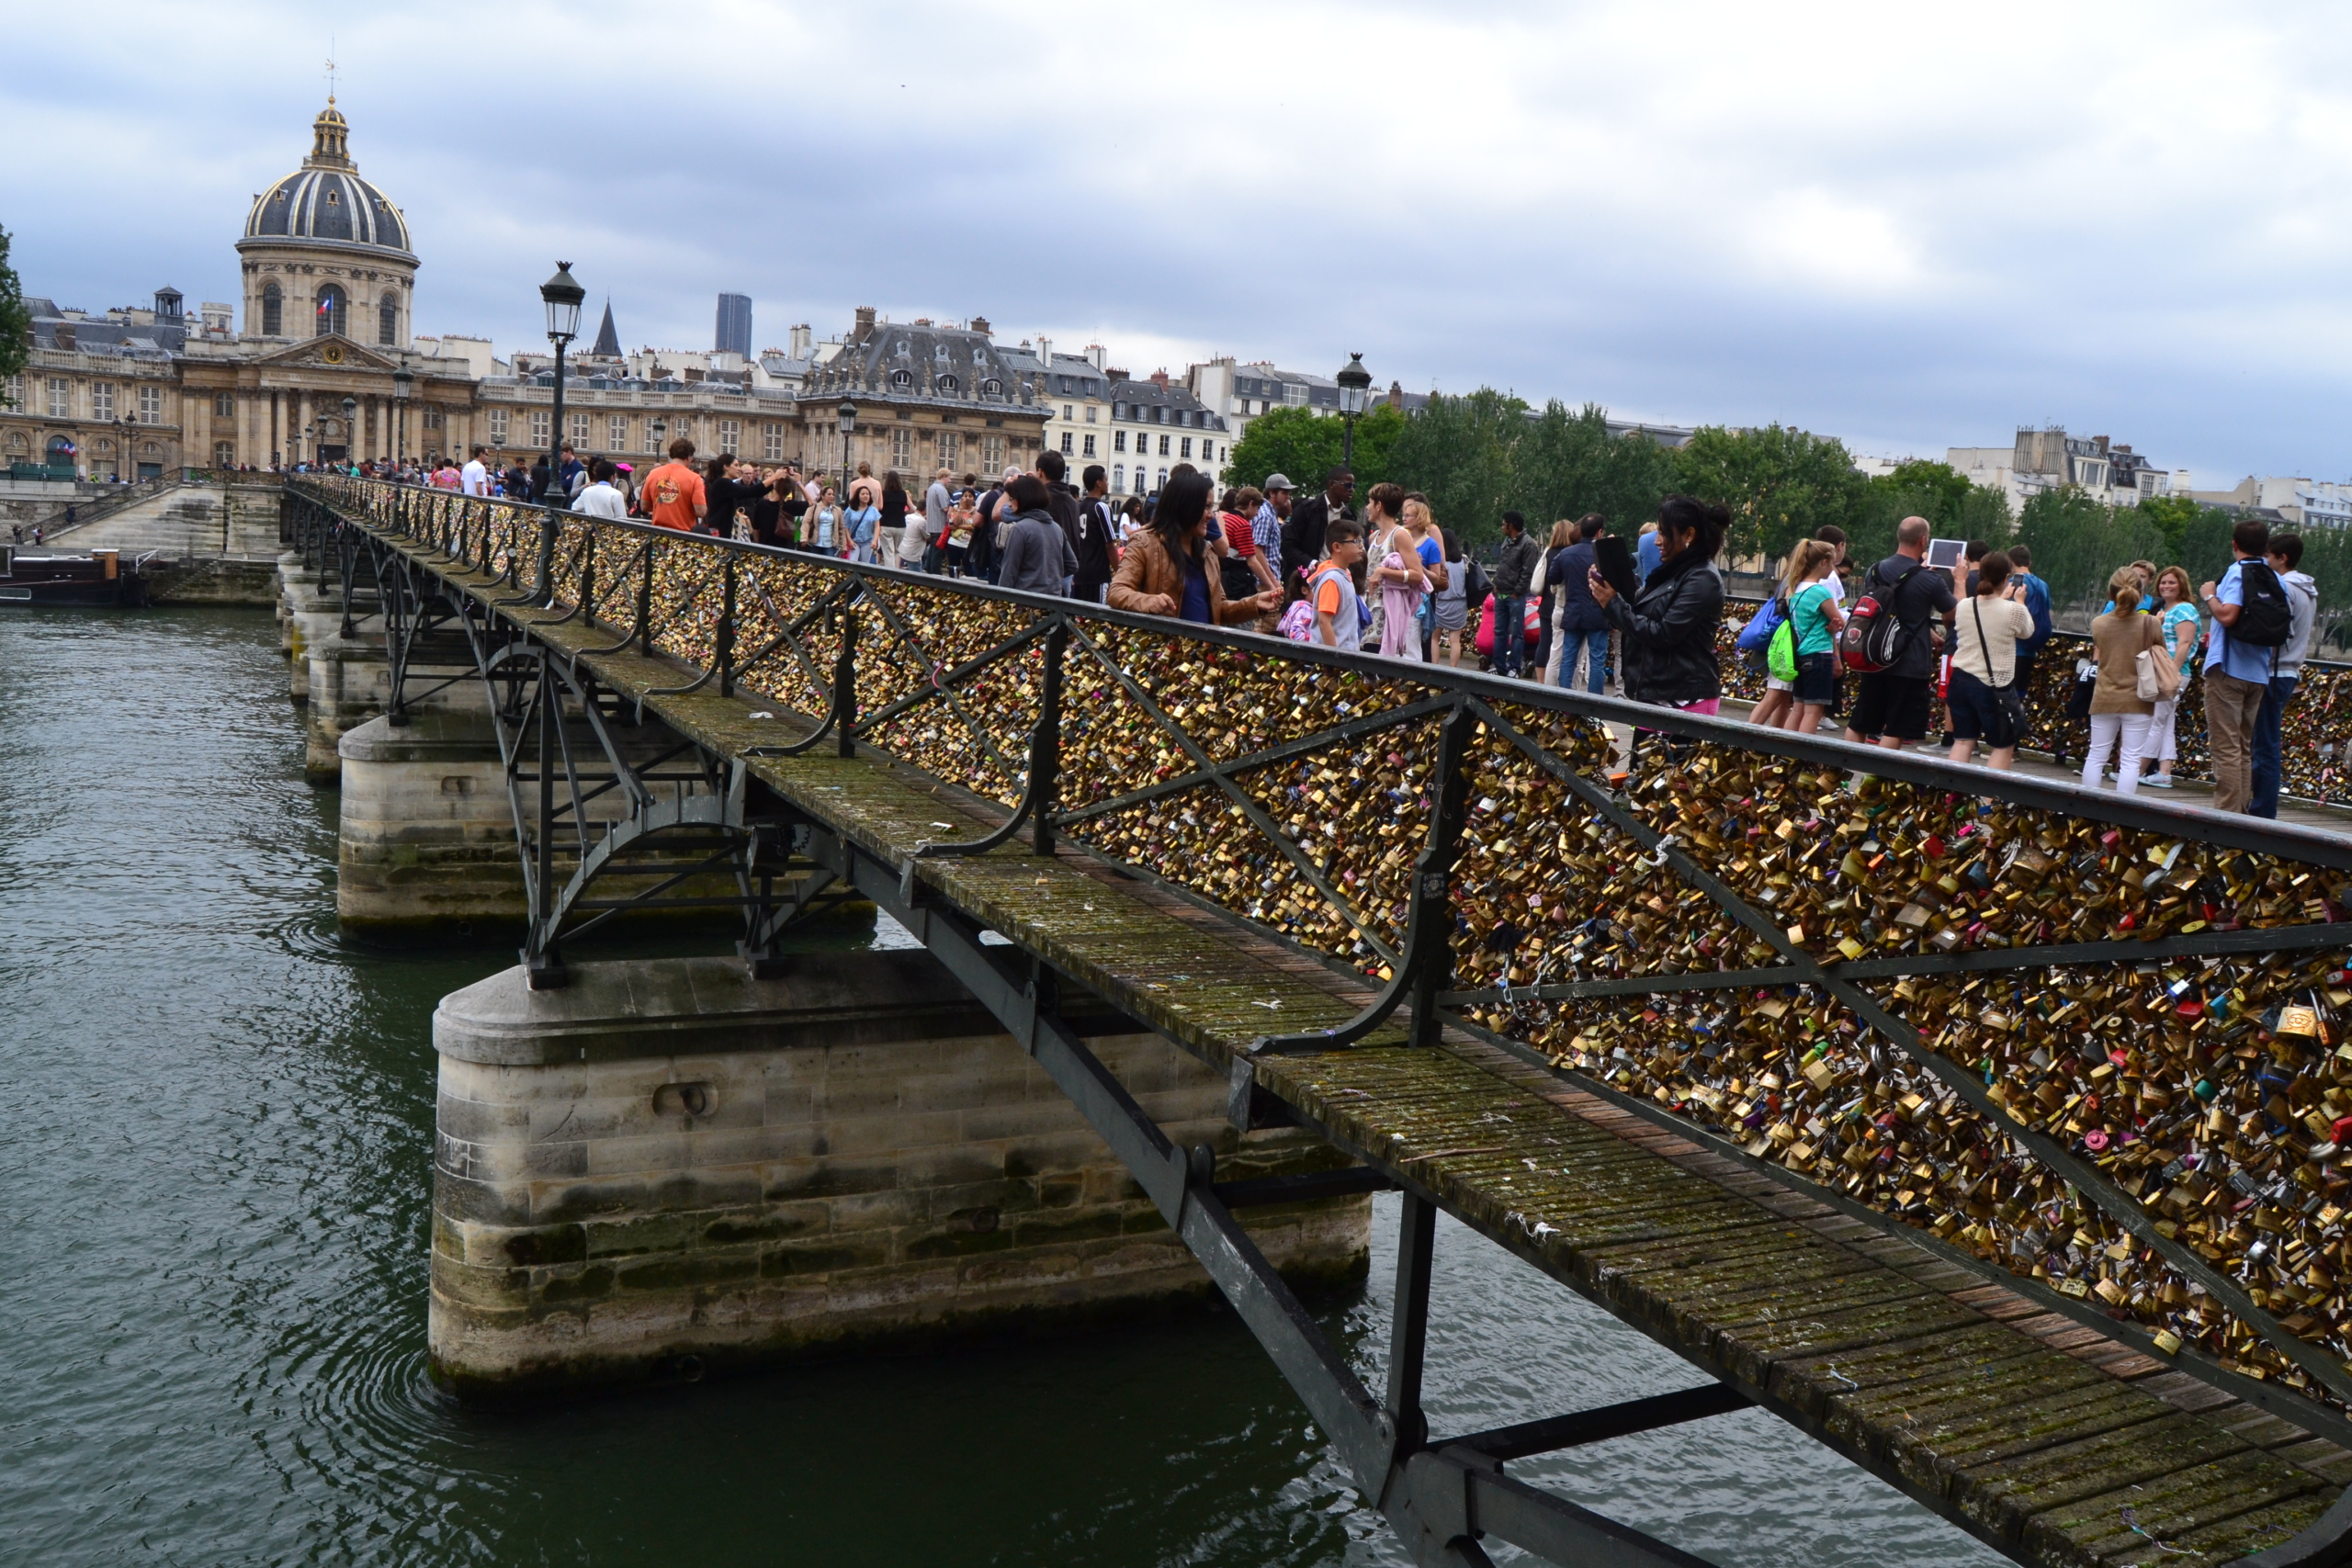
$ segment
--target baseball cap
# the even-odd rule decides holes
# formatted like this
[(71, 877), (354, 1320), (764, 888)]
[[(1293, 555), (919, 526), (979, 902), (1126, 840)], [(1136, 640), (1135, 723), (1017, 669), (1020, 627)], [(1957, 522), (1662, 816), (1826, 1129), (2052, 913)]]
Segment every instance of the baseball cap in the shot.
[(1277, 472), (1268, 477), (1261, 488), (1264, 492), (1270, 494), (1276, 491), (1295, 491), (1295, 487), (1285, 475)]

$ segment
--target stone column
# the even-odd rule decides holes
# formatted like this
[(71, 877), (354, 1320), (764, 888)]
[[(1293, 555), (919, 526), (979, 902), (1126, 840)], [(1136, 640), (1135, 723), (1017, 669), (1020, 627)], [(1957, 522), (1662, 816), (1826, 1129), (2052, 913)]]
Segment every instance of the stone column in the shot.
[[(515, 968), (444, 998), (434, 1020), (439, 1063), (428, 1341), (435, 1373), (463, 1396), (672, 1379), (857, 1348), (937, 1344), (989, 1334), (1053, 1332), (1211, 1294), (1206, 1276), (1060, 1092), (933, 957), (904, 950), (830, 955), (794, 978), (753, 982), (736, 961), (712, 958), (574, 964), (569, 989), (532, 993)], [(1171, 1139), (1216, 1147), (1224, 1177), (1273, 1174), (1340, 1164), (1329, 1146), (1298, 1130), (1237, 1134), (1224, 1117), (1225, 1081), (1155, 1034), (1122, 1033), (1124, 1020), (1069, 1018)], [(1368, 1197), (1250, 1211), (1250, 1226), (1274, 1263), (1304, 1286), (1358, 1280), (1368, 1263)]]

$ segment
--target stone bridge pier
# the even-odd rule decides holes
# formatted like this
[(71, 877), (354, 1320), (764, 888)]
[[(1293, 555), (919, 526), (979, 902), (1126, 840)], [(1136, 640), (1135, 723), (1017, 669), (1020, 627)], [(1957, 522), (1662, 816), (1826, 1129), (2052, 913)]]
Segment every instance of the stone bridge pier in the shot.
[[(568, 989), (532, 992), (518, 966), (444, 998), (433, 1022), (439, 1064), (428, 1341), (435, 1375), (469, 1398), (665, 1380), (815, 1355), (1052, 1331), (1148, 1310), (1204, 1306), (1213, 1292), (1206, 1275), (1070, 1101), (936, 959), (910, 949), (808, 957), (783, 979), (755, 980), (734, 960), (702, 958), (575, 964)], [(1131, 1021), (1107, 1011), (1069, 1020), (1173, 1140), (1215, 1147), (1221, 1179), (1297, 1173), (1349, 1163), (1318, 1138), (1295, 1128), (1239, 1133), (1226, 1120), (1226, 1079)], [(1370, 1198), (1359, 1195), (1250, 1210), (1250, 1231), (1295, 1284), (1330, 1286), (1361, 1279), (1368, 1261)]]

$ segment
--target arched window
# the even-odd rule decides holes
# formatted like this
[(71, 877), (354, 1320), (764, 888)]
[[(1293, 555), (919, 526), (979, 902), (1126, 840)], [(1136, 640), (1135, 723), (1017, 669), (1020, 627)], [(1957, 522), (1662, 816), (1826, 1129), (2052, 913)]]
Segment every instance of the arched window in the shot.
[(989, 396), (1000, 396), (1003, 390), (1001, 381), (991, 377), (981, 383), (980, 389), (983, 394)]
[(261, 299), (262, 310), (261, 336), (281, 336), (283, 296), (279, 286), (273, 281), (265, 285)]
[(317, 296), (314, 335), (348, 334), (348, 298), (340, 286), (328, 284), (321, 287)]
[(911, 386), (913, 379), (910, 370), (900, 368), (891, 372), (890, 380), (893, 387), (903, 388)]
[(396, 346), (398, 336), (398, 300), (396, 293), (388, 291), (380, 299), (379, 308), (379, 344), (384, 346)]
[(960, 380), (954, 375), (942, 375), (937, 378), (935, 383), (936, 389), (942, 393), (955, 393), (960, 389)]

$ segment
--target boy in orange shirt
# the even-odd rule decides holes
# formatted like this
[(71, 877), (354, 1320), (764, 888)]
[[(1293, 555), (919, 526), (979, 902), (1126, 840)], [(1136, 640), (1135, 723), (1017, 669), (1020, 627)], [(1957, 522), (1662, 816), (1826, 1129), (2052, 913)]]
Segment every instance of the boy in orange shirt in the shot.
[(694, 531), (707, 513), (706, 482), (689, 463), (696, 448), (691, 441), (682, 436), (669, 443), (668, 452), (671, 461), (656, 468), (646, 477), (640, 492), (652, 524), (683, 531)]

